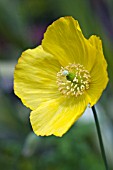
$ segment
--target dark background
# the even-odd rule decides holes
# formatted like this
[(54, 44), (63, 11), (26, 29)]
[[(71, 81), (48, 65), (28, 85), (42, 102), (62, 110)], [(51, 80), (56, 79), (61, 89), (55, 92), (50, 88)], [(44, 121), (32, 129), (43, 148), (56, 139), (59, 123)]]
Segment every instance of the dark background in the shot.
[(37, 137), (32, 131), (29, 120), (29, 116), (30, 110), (26, 108), (14, 94), (13, 89), (13, 71), (18, 59), (23, 51), (29, 48), (33, 48), (40, 44), (47, 26), (57, 19), (62, 16), (72, 16), (79, 21), (81, 27), (86, 38), (88, 38), (93, 34), (100, 36), (103, 42), (103, 46), (105, 57), (108, 63), (108, 69), (110, 81), (108, 87), (107, 87), (97, 105), (98, 114), (102, 132), (108, 163), (111, 169), (113, 169), (113, 95), (113, 0), (10, 0), (0, 0), (0, 169), (3, 170), (75, 170), (73, 169), (82, 170), (104, 170), (104, 166), (100, 151), (96, 130), (91, 110), (89, 109), (85, 114), (61, 139), (53, 136), (47, 137)]

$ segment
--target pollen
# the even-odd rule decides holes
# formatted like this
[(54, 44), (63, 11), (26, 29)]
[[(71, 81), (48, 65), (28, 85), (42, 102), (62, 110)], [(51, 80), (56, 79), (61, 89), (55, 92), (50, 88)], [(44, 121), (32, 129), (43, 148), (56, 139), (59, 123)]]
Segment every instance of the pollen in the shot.
[(61, 67), (61, 69), (57, 74), (57, 80), (58, 88), (61, 93), (66, 96), (73, 96), (77, 97), (84, 94), (84, 92), (88, 89), (89, 89), (90, 84), (91, 80), (91, 75), (90, 77), (89, 71), (86, 70), (83, 65), (79, 64), (69, 64), (69, 65), (65, 67)]

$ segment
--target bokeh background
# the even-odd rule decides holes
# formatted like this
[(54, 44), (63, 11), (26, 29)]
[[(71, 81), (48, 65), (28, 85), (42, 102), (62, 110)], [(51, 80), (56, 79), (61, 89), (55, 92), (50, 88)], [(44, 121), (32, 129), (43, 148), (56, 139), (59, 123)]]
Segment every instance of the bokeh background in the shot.
[(105, 57), (108, 63), (108, 69), (110, 81), (107, 88), (96, 106), (98, 111), (98, 115), (101, 127), (108, 163), (111, 170), (113, 169), (113, 75), (113, 4), (113, 0), (10, 0), (0, 0), (0, 169), (3, 170), (75, 170), (73, 169), (82, 170), (104, 170), (104, 166), (99, 145), (94, 121), (91, 110), (87, 109), (86, 113), (78, 121), (61, 139), (53, 136), (49, 137), (37, 137), (32, 131), (29, 119), (30, 110), (21, 103), (20, 99), (15, 96), (13, 90), (13, 71), (19, 57), (23, 51), (29, 48), (34, 48), (40, 44), (47, 26), (57, 19), (62, 16), (72, 16), (79, 21), (81, 27), (86, 38), (89, 38), (90, 35), (95, 34), (102, 38)]

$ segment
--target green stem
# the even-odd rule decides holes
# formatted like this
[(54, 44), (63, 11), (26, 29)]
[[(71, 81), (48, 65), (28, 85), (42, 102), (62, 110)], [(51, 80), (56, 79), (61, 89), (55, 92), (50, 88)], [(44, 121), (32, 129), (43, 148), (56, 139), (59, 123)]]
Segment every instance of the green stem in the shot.
[(106, 170), (108, 170), (108, 166), (106, 157), (105, 152), (105, 151), (102, 138), (100, 127), (98, 119), (96, 110), (94, 106), (93, 105), (92, 109), (95, 121), (97, 132), (100, 145), (101, 151), (101, 152), (105, 166)]

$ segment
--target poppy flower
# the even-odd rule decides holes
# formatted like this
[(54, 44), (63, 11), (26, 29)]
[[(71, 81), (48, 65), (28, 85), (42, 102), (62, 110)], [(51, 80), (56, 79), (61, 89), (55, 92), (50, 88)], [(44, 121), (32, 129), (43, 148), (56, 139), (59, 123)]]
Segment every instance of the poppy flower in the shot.
[(42, 40), (42, 44), (34, 49), (29, 49), (22, 53), (21, 57), (19, 59), (15, 69), (14, 78), (14, 89), (15, 93), (22, 101), (24, 105), (28, 107), (32, 110), (30, 114), (30, 120), (33, 130), (37, 135), (46, 136), (50, 135), (61, 136), (73, 125), (84, 112), (89, 103), (91, 108), (99, 99), (108, 82), (107, 65), (106, 61), (104, 57), (102, 47), (102, 43), (99, 37), (93, 35), (88, 39), (85, 38), (78, 23), (78, 21), (71, 17), (61, 17), (61, 18), (52, 23), (47, 29)]

